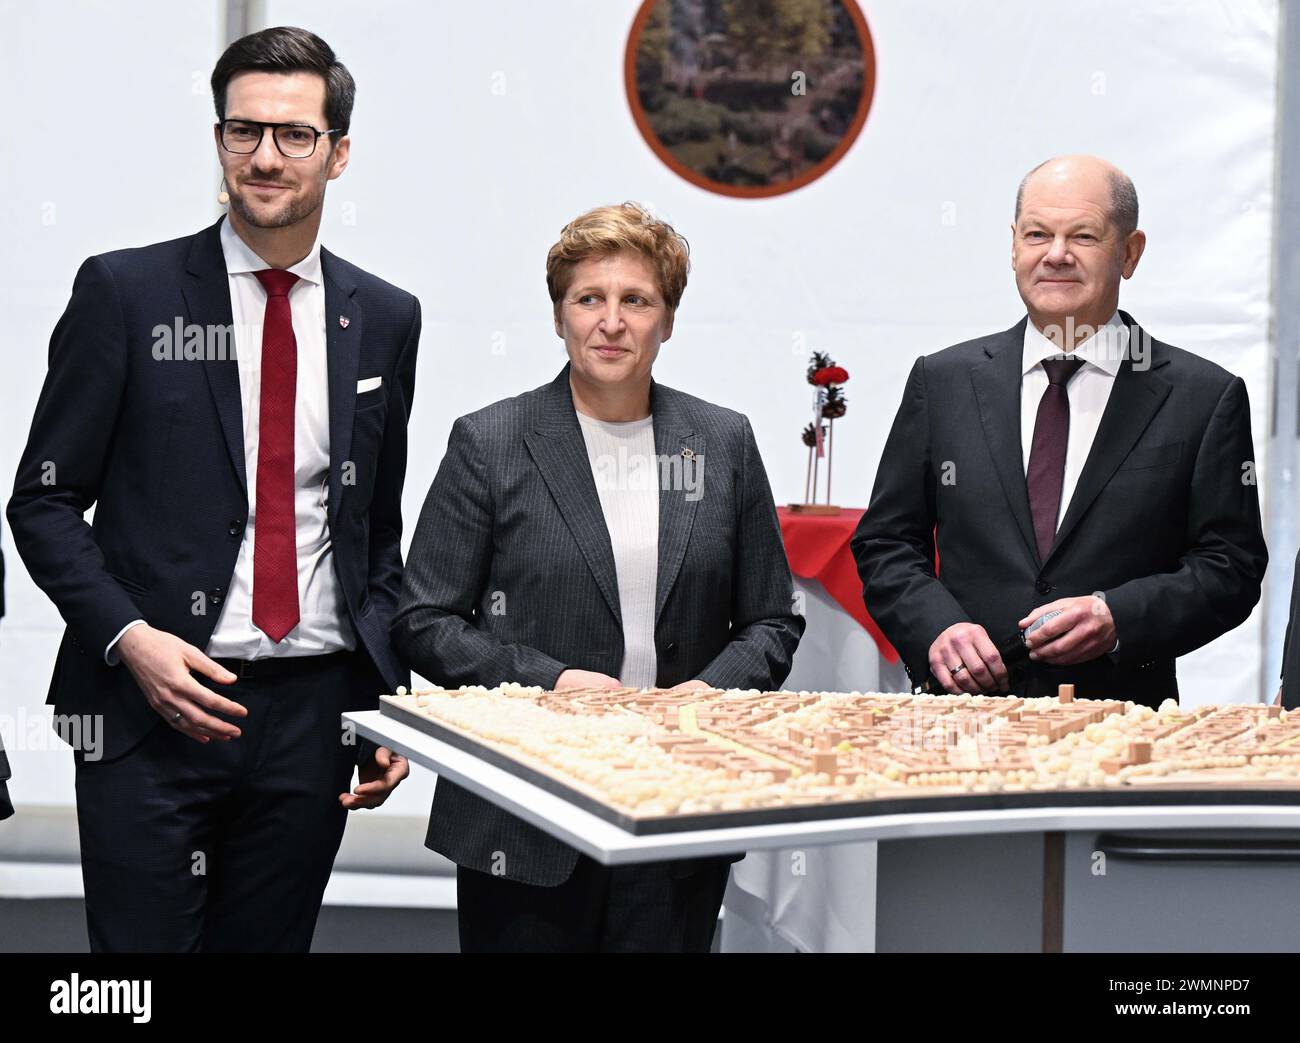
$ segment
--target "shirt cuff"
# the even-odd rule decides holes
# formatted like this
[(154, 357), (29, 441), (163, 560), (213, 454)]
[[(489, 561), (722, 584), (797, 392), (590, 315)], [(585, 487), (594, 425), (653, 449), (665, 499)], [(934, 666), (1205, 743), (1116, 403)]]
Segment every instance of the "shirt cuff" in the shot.
[(137, 619), (130, 622), (120, 630), (116, 636), (109, 643), (104, 652), (104, 658), (106, 665), (115, 666), (120, 663), (120, 657), (114, 649), (116, 644), (127, 631), (138, 625), (145, 623), (144, 619)]
[[(1092, 596), (1100, 598), (1103, 602), (1107, 601), (1104, 591), (1097, 590), (1099, 591), (1094, 591)], [(1114, 655), (1118, 650), (1120, 642), (1117, 633), (1117, 638), (1114, 647), (1106, 655)]]

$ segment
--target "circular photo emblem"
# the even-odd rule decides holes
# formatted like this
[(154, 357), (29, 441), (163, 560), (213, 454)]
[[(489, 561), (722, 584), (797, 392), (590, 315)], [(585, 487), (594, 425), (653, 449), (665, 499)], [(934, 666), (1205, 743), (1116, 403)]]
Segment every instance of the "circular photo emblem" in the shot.
[(865, 123), (874, 89), (875, 57), (867, 22), (854, 0), (646, 0), (637, 12), (625, 53), (625, 84), (634, 119), (651, 149), (674, 171), (697, 186), (726, 195), (744, 197), (774, 196), (800, 188), (826, 173), (848, 151)]

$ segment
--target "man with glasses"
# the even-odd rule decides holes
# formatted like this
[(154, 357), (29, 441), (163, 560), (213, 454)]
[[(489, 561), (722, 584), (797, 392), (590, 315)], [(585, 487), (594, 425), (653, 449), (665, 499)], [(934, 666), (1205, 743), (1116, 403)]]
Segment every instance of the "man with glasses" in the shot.
[(70, 302), (51, 339), (49, 368), (7, 511), (20, 555), (68, 624), (49, 693), (61, 721), (99, 720), (95, 749), (77, 743), (77, 726), (62, 733), (74, 746), (80, 838), (90, 942), (96, 951), (307, 951), (349, 809), (377, 806), (408, 772), (405, 760), (341, 728), (340, 713), (374, 705), (378, 693), (408, 682), (386, 636), (401, 585), (400, 508), (420, 323), (418, 300), (324, 250), (317, 241), (326, 186), (347, 168), (354, 80), (323, 40), (299, 28), (273, 28), (244, 37), (223, 53), (212, 76), (227, 217), (193, 237), (89, 258), (78, 272)]

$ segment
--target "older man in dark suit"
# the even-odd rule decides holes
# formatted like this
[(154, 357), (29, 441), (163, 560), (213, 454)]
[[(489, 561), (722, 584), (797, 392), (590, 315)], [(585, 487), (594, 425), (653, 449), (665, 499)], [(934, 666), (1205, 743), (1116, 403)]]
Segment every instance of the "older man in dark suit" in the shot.
[[(1247, 394), (1244, 381), (1205, 359), (1155, 340), (1118, 307), (1120, 282), (1133, 275), (1145, 246), (1132, 183), (1121, 171), (1094, 157), (1068, 156), (1044, 162), (1022, 181), (1012, 231), (1012, 267), (1029, 315), (1009, 330), (967, 342), (916, 361), (880, 463), (870, 504), (852, 542), (869, 610), (900, 653), (915, 684), (930, 678), (948, 693), (1014, 691), (1033, 696), (1054, 694), (1059, 682), (1073, 682), (1080, 697), (1115, 697), (1153, 705), (1178, 696), (1174, 660), (1242, 623), (1258, 600), (1267, 557), (1261, 529)], [(1029, 661), (1011, 671), (997, 649), (1048, 612), (1056, 613), (1028, 637)]]
[[(792, 584), (766, 474), (746, 417), (653, 382), (650, 369), (672, 327), (688, 271), (685, 242), (668, 226), (631, 204), (594, 210), (566, 226), (546, 263), (557, 334), (565, 340), (570, 362), (552, 383), (458, 419), (416, 530), (392, 635), (411, 667), (439, 683), (496, 685), (507, 681), (557, 690), (588, 687), (775, 688), (785, 679), (804, 623), (793, 611)], [(728, 858), (608, 868), (446, 779), (438, 781), (426, 843), (456, 862), (462, 950), (604, 951), (708, 951), (729, 870)]]
[[(401, 586), (400, 506), (420, 323), (416, 298), (322, 249), (317, 240), (325, 188), (347, 165), (353, 80), (323, 40), (301, 29), (278, 28), (248, 36), (229, 47), (213, 72), (217, 148), (232, 204), (226, 220), (185, 239), (93, 257), (83, 264), (50, 346), (50, 363), (8, 510), (18, 551), (67, 624), (49, 694), (61, 722), (103, 719), (98, 749), (75, 751), (78, 814), (90, 942), (95, 950), (307, 950), (349, 808), (377, 805), (407, 771), (404, 761), (340, 731), (340, 713), (368, 706), (406, 679), (386, 634)], [(354, 766), (364, 781), (348, 793)]]

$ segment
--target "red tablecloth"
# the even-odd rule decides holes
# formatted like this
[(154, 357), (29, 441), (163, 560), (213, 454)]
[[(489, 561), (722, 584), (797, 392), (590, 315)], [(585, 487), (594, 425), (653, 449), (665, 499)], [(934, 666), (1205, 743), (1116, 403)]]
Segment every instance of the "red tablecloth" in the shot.
[(848, 543), (863, 514), (864, 509), (844, 508), (836, 515), (815, 515), (792, 512), (788, 508), (778, 507), (778, 516), (791, 570), (798, 577), (818, 581), (836, 602), (871, 634), (887, 662), (898, 662), (898, 654), (866, 611), (861, 582)]

